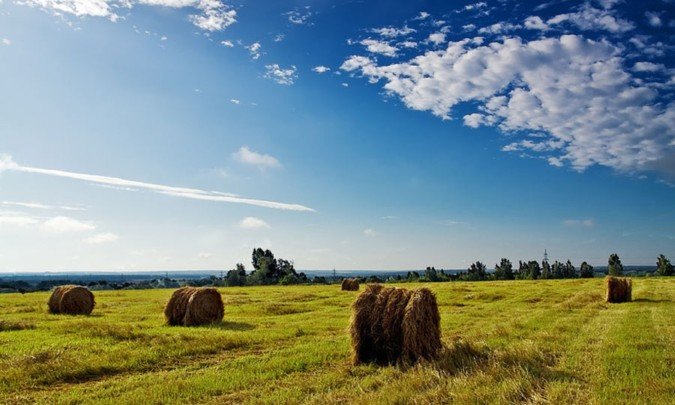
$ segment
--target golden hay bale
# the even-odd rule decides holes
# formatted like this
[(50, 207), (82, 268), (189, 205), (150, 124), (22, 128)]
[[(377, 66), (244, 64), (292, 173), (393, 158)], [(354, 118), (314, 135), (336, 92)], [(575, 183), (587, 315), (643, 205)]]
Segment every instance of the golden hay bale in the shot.
[(606, 292), (606, 302), (611, 303), (617, 303), (632, 301), (632, 280), (629, 278), (625, 278), (609, 276), (605, 278)]
[(92, 312), (95, 305), (95, 300), (94, 296), (86, 287), (73, 285), (66, 285), (56, 287), (49, 299), (48, 303), (49, 311), (54, 314), (88, 315)]
[(216, 323), (222, 320), (224, 313), (224, 307), (221, 295), (215, 288), (182, 287), (175, 291), (166, 306), (164, 312), (168, 325), (195, 326)]
[(349, 331), (352, 339), (353, 363), (357, 365), (363, 363), (390, 364), (412, 364), (420, 360), (431, 360), (437, 355), (442, 346), (440, 338), (440, 317), (435, 297), (431, 291), (425, 288), (412, 291), (406, 289), (386, 287), (376, 285), (368, 285), (352, 305), (354, 310)]
[(347, 279), (343, 279), (341, 286), (341, 290), (346, 291), (358, 291), (360, 286), (358, 281), (357, 279), (353, 279), (345, 278)]

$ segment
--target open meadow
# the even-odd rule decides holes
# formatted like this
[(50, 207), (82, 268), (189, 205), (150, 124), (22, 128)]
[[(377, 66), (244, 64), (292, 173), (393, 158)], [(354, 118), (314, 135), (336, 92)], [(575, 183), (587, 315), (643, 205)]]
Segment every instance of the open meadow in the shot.
[[(47, 306), (48, 293), (0, 294), (0, 401), (6, 403), (239, 403), (243, 402), (322, 403), (348, 402), (365, 403), (502, 403), (507, 402), (605, 404), (675, 404), (675, 278), (640, 278), (634, 280), (633, 303), (605, 304), (603, 279), (586, 279), (535, 281), (456, 282), (424, 284), (437, 294), (445, 350), (439, 361), (406, 369), (369, 365), (351, 366), (348, 328), (351, 304), (359, 292), (340, 291), (339, 285), (220, 288), (226, 308), (223, 323), (212, 327), (166, 327), (162, 311), (173, 290), (95, 291), (97, 304), (91, 316), (48, 315)], [(422, 284), (400, 284), (408, 289)]]

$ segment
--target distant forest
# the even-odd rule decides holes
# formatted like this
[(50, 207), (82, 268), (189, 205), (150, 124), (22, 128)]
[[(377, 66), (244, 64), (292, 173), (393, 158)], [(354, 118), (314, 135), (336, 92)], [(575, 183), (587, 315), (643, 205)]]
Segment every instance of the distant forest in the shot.
[[(83, 284), (94, 290), (177, 288), (183, 286), (204, 286), (225, 287), (271, 285), (326, 284), (340, 283), (344, 276), (315, 276), (310, 278), (304, 272), (297, 272), (292, 261), (275, 257), (271, 251), (257, 248), (252, 251), (252, 271), (248, 272), (243, 264), (239, 263), (220, 277), (214, 275), (200, 278), (178, 278), (160, 277), (152, 279), (135, 281), (112, 280), (104, 279), (83, 283), (76, 279), (52, 278), (32, 282), (27, 280), (0, 278), (0, 293), (15, 292), (47, 291), (58, 285), (73, 284)], [(675, 272), (670, 260), (663, 255), (657, 257), (656, 266), (648, 268), (644, 271), (637, 271), (623, 265), (618, 255), (614, 253), (609, 256), (608, 265), (598, 270), (584, 261), (577, 268), (569, 260), (565, 262), (554, 261), (552, 264), (545, 260), (540, 263), (535, 260), (519, 261), (517, 269), (509, 259), (503, 258), (494, 267), (494, 271), (489, 271), (484, 263), (476, 261), (465, 271), (450, 271), (428, 267), (422, 271), (410, 271), (405, 274), (398, 274), (385, 277), (378, 275), (355, 276), (360, 282), (375, 283), (440, 282), (465, 281), (562, 279), (569, 278), (589, 278), (606, 275), (639, 277), (666, 276), (673, 276)]]

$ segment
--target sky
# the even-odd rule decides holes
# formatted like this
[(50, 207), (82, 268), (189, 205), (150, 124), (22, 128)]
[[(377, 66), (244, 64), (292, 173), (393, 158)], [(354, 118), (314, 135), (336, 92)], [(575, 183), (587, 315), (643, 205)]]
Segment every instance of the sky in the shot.
[(551, 259), (605, 265), (610, 253), (617, 252), (625, 264), (652, 265), (661, 252), (675, 260), (675, 43), (675, 2), (663, 0), (629, 1), (355, 1), (103, 0), (0, 0), (0, 272), (62, 271), (220, 270), (242, 262), (249, 267), (253, 247), (269, 248), (279, 257), (293, 260), (297, 269), (400, 270), (434, 267), (458, 270), (479, 259), (491, 267), (502, 257), (518, 260), (541, 260), (545, 248)]

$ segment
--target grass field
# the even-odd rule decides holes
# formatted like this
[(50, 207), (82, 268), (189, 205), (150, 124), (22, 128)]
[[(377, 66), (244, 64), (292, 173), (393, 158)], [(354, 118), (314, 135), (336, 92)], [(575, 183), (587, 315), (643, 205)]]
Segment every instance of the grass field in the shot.
[(173, 290), (114, 291), (96, 292), (97, 306), (91, 317), (51, 315), (46, 310), (47, 293), (0, 295), (0, 401), (8, 403), (204, 403), (279, 402), (436, 403), (502, 403), (506, 402), (608, 404), (675, 404), (675, 279), (649, 278), (635, 280), (632, 303), (605, 305), (603, 279), (494, 282), (461, 282), (428, 284), (436, 292), (442, 319), (443, 340), (447, 348), (439, 362), (406, 369), (351, 365), (347, 330), (351, 304), (357, 293), (339, 291), (339, 286), (246, 287), (221, 289), (226, 308), (223, 325), (191, 328), (165, 326), (162, 311)]

